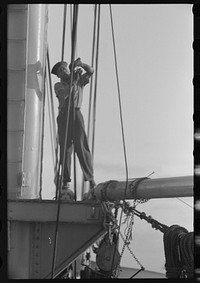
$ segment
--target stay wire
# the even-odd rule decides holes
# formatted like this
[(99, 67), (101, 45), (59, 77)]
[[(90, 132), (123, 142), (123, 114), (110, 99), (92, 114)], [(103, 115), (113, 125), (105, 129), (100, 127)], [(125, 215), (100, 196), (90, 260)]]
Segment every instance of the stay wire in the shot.
[[(52, 268), (51, 279), (55, 278), (54, 277), (54, 273), (56, 257), (57, 248), (58, 234), (58, 228), (60, 212), (60, 206), (61, 204), (60, 199), (60, 195), (61, 187), (63, 179), (63, 173), (65, 164), (66, 152), (66, 143), (68, 135), (67, 136), (68, 130), (69, 118), (69, 114), (71, 101), (72, 91), (73, 73), (72, 73), (70, 77), (70, 88), (69, 101), (68, 108), (66, 125), (65, 132), (64, 151), (64, 153), (62, 163), (61, 180), (59, 188), (58, 200), (57, 211), (56, 223), (55, 236), (54, 246), (53, 255)], [(72, 40), (72, 48), (71, 61), (72, 69), (73, 71), (74, 63), (74, 54), (76, 41), (73, 42)], [(77, 27), (76, 22), (78, 21), (74, 20), (73, 23), (74, 23), (72, 32), (76, 35), (76, 29)], [(78, 4), (74, 4), (75, 8), (74, 9), (74, 17), (77, 16), (77, 13), (76, 13)], [(74, 36), (71, 37), (74, 38)]]
[[(42, 121), (42, 141), (43, 139), (42, 143), (43, 143), (44, 139), (44, 123), (45, 107), (45, 102), (46, 96), (44, 95), (43, 107), (42, 114), (43, 112), (42, 116), (43, 114)], [(46, 69), (46, 63), (45, 61), (44, 76), (43, 92), (45, 95), (46, 91), (46, 78), (47, 76), (46, 71), (47, 67)], [(40, 171), (42, 175), (43, 169), (43, 164), (42, 160), (43, 162), (44, 149), (42, 145), (40, 160), (41, 167)], [(42, 178), (40, 178), (40, 183), (39, 187), (40, 185), (39, 194), (39, 198), (42, 199)]]
[(72, 35), (73, 27), (73, 21), (72, 17), (73, 11), (73, 4), (70, 4), (70, 19), (71, 29), (71, 33)]
[[(88, 118), (87, 135), (88, 141), (89, 143), (90, 133), (91, 115), (92, 99), (93, 80), (93, 76), (91, 76), (90, 89), (89, 101), (88, 114)], [(95, 4), (94, 11), (94, 15), (93, 32), (93, 36), (92, 53), (91, 65), (93, 68), (94, 64), (94, 58), (95, 48), (96, 40), (95, 42), (96, 34), (96, 22), (97, 16), (96, 18), (97, 10), (97, 4)], [(82, 174), (82, 198), (85, 191), (84, 177)]]
[(100, 4), (98, 4), (98, 18), (97, 35), (97, 44), (96, 57), (96, 61), (95, 84), (94, 94), (93, 109), (93, 128), (92, 145), (92, 156), (94, 156), (94, 151), (95, 135), (95, 131), (96, 115), (96, 108), (97, 92), (97, 86), (98, 70), (98, 66), (99, 50), (99, 43), (100, 27)]
[(192, 209), (194, 208), (186, 202), (181, 199), (178, 197), (177, 196), (177, 200), (178, 200), (186, 205)]
[[(64, 59), (65, 42), (66, 28), (66, 22), (67, 10), (67, 6), (68, 5), (64, 4), (63, 21), (63, 25), (62, 40), (62, 44), (61, 57), (61, 61), (65, 60)], [(63, 183), (59, 184), (59, 177), (61, 165), (61, 161), (60, 159), (59, 164), (57, 167), (57, 172), (56, 189), (56, 195), (55, 197), (57, 200), (58, 196), (58, 189), (59, 185), (60, 185)], [(58, 132), (57, 135), (58, 137)], [(57, 150), (58, 152), (58, 149)]]
[(51, 117), (52, 119), (51, 110), (51, 106), (49, 91), (50, 93), (49, 89), (49, 85), (46, 77), (46, 88), (45, 88), (47, 97), (48, 109), (49, 117), (49, 121), (50, 127), (49, 125), (50, 131), (51, 146), (52, 154), (53, 164), (54, 172), (54, 176), (56, 176), (57, 172), (57, 165), (55, 155), (55, 147), (56, 147), (54, 143), (54, 138), (55, 136), (53, 132), (53, 127)]
[[(73, 56), (73, 60), (71, 63), (72, 68), (73, 71), (74, 68), (74, 62), (76, 49), (77, 43), (77, 31), (78, 13), (78, 6), (75, 6), (74, 4), (74, 12), (73, 23), (72, 40), (72, 49), (74, 53)], [(76, 124), (75, 113), (74, 98), (74, 96), (72, 100), (73, 118), (73, 143), (74, 149), (73, 153), (74, 167), (74, 198), (76, 201), (77, 197), (77, 192), (76, 175), (76, 163), (75, 146), (75, 140), (76, 136), (75, 135), (75, 122)], [(73, 79), (73, 72), (72, 70), (72, 74), (71, 75)], [(73, 62), (73, 65), (72, 63)]]
[[(124, 195), (123, 204), (124, 206), (124, 201), (128, 185), (128, 169), (126, 153), (126, 149), (124, 132), (123, 121), (122, 113), (121, 96), (119, 82), (119, 77), (118, 73), (117, 60), (116, 49), (115, 45), (114, 28), (113, 21), (111, 4), (109, 4), (110, 12), (111, 25), (112, 33), (113, 44), (114, 54), (115, 66), (117, 83), (118, 93), (118, 97), (120, 114), (120, 118), (122, 135), (123, 144), (124, 158), (125, 165), (126, 179), (126, 185)], [(119, 237), (120, 229), (122, 220), (123, 208), (121, 211), (119, 223), (118, 234), (118, 239)], [(116, 246), (115, 249), (112, 260), (111, 272), (112, 271), (114, 263), (114, 259), (116, 251)]]
[[(72, 91), (73, 73), (72, 71), (70, 78), (70, 92), (68, 106), (67, 117), (65, 133), (64, 151), (62, 166), (60, 187), (62, 185), (64, 168), (65, 166), (66, 152), (66, 148), (68, 129), (69, 120), (70, 110), (71, 101)], [(72, 34), (71, 39), (72, 47), (71, 62), (72, 70), (74, 67), (75, 47), (76, 41), (75, 42), (76, 36), (76, 31), (77, 25), (76, 27), (77, 17), (77, 9), (78, 8), (74, 7), (73, 13), (73, 17)], [(76, 185), (74, 181), (75, 191), (75, 200), (76, 198)], [(72, 105), (73, 103), (73, 98), (72, 100)], [(76, 5), (77, 4), (73, 5), (76, 6)], [(74, 117), (74, 112), (73, 115)], [(74, 35), (75, 33), (75, 37)]]
[[(68, 5), (64, 4), (63, 20), (63, 24), (62, 41), (61, 58), (61, 61), (65, 60), (64, 59), (65, 40), (66, 28), (66, 22), (67, 10), (67, 6)], [(57, 167), (57, 172), (56, 189), (56, 195), (55, 197), (57, 200), (58, 196), (59, 186), (63, 185), (62, 184), (62, 182), (59, 183), (59, 177), (61, 166), (61, 161), (60, 159), (59, 164)], [(57, 147), (57, 153), (58, 151), (58, 145)], [(58, 138), (58, 134), (57, 132), (57, 136)]]
[[(92, 54), (91, 65), (93, 68), (94, 62), (95, 45), (96, 41), (95, 42), (96, 34), (96, 28), (97, 16), (96, 18), (97, 10), (97, 4), (95, 4), (94, 16), (93, 33), (93, 37)], [(93, 79), (93, 76), (91, 76), (90, 91), (89, 101), (88, 118), (88, 119), (87, 136), (89, 140), (90, 132), (90, 128), (91, 112), (92, 96)]]
[[(77, 31), (78, 13), (78, 5), (74, 5), (74, 11), (73, 22), (72, 41), (72, 52), (73, 52), (71, 60), (72, 71), (71, 76), (71, 85), (73, 81), (73, 75), (74, 65), (75, 55), (77, 43)], [(75, 202), (77, 199), (76, 174), (76, 165), (75, 146), (75, 137), (76, 139), (75, 132), (75, 125), (76, 121), (75, 116), (74, 95), (74, 93), (72, 99), (73, 118), (73, 139), (74, 149), (73, 153), (74, 163), (74, 196)], [(74, 279), (76, 279), (76, 259), (74, 262)]]
[[(72, 49), (71, 64), (72, 68), (71, 77), (71, 83), (70, 88), (71, 90), (73, 79), (73, 75), (74, 65), (75, 55), (77, 43), (77, 31), (78, 13), (78, 5), (74, 5), (73, 14), (73, 20), (72, 39)], [(76, 179), (76, 165), (75, 146), (75, 122), (76, 122), (75, 118), (75, 114), (74, 97), (74, 93), (72, 93), (72, 102), (73, 120), (73, 127), (72, 125), (73, 131), (73, 146), (74, 150), (73, 151), (74, 169), (74, 197), (75, 201), (77, 200), (77, 196)], [(74, 279), (76, 279), (76, 261), (74, 261)]]
[(56, 132), (56, 127), (55, 120), (56, 122), (55, 116), (53, 98), (52, 83), (51, 79), (50, 66), (49, 49), (48, 45), (47, 47), (47, 59), (48, 73), (49, 83), (50, 93), (51, 111), (52, 117), (52, 121), (54, 121), (53, 126), (53, 136), (56, 137), (55, 140), (55, 155), (54, 172), (54, 177), (56, 176), (59, 165), (58, 167), (58, 134)]
[(63, 20), (63, 30), (62, 45), (62, 50), (61, 61), (63, 61), (64, 57), (65, 42), (66, 30), (65, 32), (66, 28), (66, 22), (67, 8), (67, 4), (64, 4)]
[(111, 4), (109, 4), (110, 10), (111, 25), (112, 31), (113, 44), (114, 52), (115, 65), (116, 73), (117, 84), (118, 92), (119, 106), (120, 114), (120, 118), (122, 134), (123, 143), (124, 159), (125, 163), (126, 179), (126, 189), (124, 195), (125, 196), (127, 188), (128, 180), (128, 167), (127, 163), (126, 148), (125, 141), (124, 128), (123, 124), (122, 109), (121, 96), (119, 83), (119, 79), (117, 63), (117, 59), (115, 43), (114, 31), (113, 22), (112, 13)]

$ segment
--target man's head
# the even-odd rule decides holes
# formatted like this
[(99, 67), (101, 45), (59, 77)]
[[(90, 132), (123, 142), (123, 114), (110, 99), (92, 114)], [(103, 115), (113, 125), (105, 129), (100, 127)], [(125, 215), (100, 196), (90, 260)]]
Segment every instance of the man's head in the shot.
[(61, 78), (63, 74), (69, 74), (68, 66), (67, 62), (63, 61), (59, 61), (61, 62), (56, 63), (53, 68), (52, 67), (51, 73), (58, 76), (60, 78)]

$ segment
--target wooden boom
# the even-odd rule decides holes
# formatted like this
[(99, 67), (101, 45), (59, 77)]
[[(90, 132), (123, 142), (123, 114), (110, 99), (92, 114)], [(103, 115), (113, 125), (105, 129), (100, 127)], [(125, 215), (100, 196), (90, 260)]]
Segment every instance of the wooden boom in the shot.
[(126, 181), (117, 181), (113, 180), (103, 183), (98, 184), (91, 192), (94, 197), (99, 200), (109, 201), (113, 201), (127, 199), (142, 199), (163, 198), (184, 197), (188, 197), (193, 196), (193, 176), (180, 176), (182, 177), (161, 178), (153, 179), (145, 178), (129, 179), (126, 187)]

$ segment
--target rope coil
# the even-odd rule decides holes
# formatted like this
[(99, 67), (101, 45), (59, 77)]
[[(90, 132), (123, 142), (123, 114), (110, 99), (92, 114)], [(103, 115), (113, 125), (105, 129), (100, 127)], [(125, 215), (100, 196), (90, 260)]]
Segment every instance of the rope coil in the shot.
[[(139, 178), (132, 180), (134, 181), (129, 184), (130, 191), (131, 191), (134, 198), (135, 200), (137, 196), (137, 190), (140, 183), (144, 180), (150, 179), (147, 177), (142, 177), (144, 178)], [(145, 198), (143, 201), (147, 201)]]
[(165, 267), (166, 269), (166, 278), (189, 278), (193, 277), (194, 272), (193, 259), (193, 232), (189, 232), (184, 228), (177, 225), (173, 225), (168, 227), (164, 233), (163, 239), (164, 241), (164, 246), (166, 261)]

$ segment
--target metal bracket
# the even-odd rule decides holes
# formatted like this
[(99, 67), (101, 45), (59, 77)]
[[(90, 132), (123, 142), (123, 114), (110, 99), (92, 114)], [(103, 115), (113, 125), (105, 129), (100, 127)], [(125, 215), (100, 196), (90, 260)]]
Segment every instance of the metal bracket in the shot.
[(18, 178), (18, 182), (20, 187), (30, 187), (31, 185), (31, 173), (29, 172), (20, 172)]
[(16, 223), (14, 222), (8, 221), (8, 233), (7, 231), (8, 235), (7, 233), (8, 237), (8, 251), (10, 251), (10, 250), (15, 248), (15, 237)]
[(32, 248), (32, 272), (33, 278), (40, 278), (40, 252), (41, 246), (40, 248), (41, 234), (41, 223), (37, 222), (33, 223)]
[(18, 175), (18, 185), (20, 188), (20, 190), (18, 194), (18, 197), (22, 197), (25, 191), (31, 187), (31, 173), (29, 172), (20, 172)]
[(90, 206), (92, 207), (87, 207), (87, 219), (91, 219), (94, 220), (94, 219), (98, 220), (99, 218), (99, 208), (98, 208), (94, 206)]

